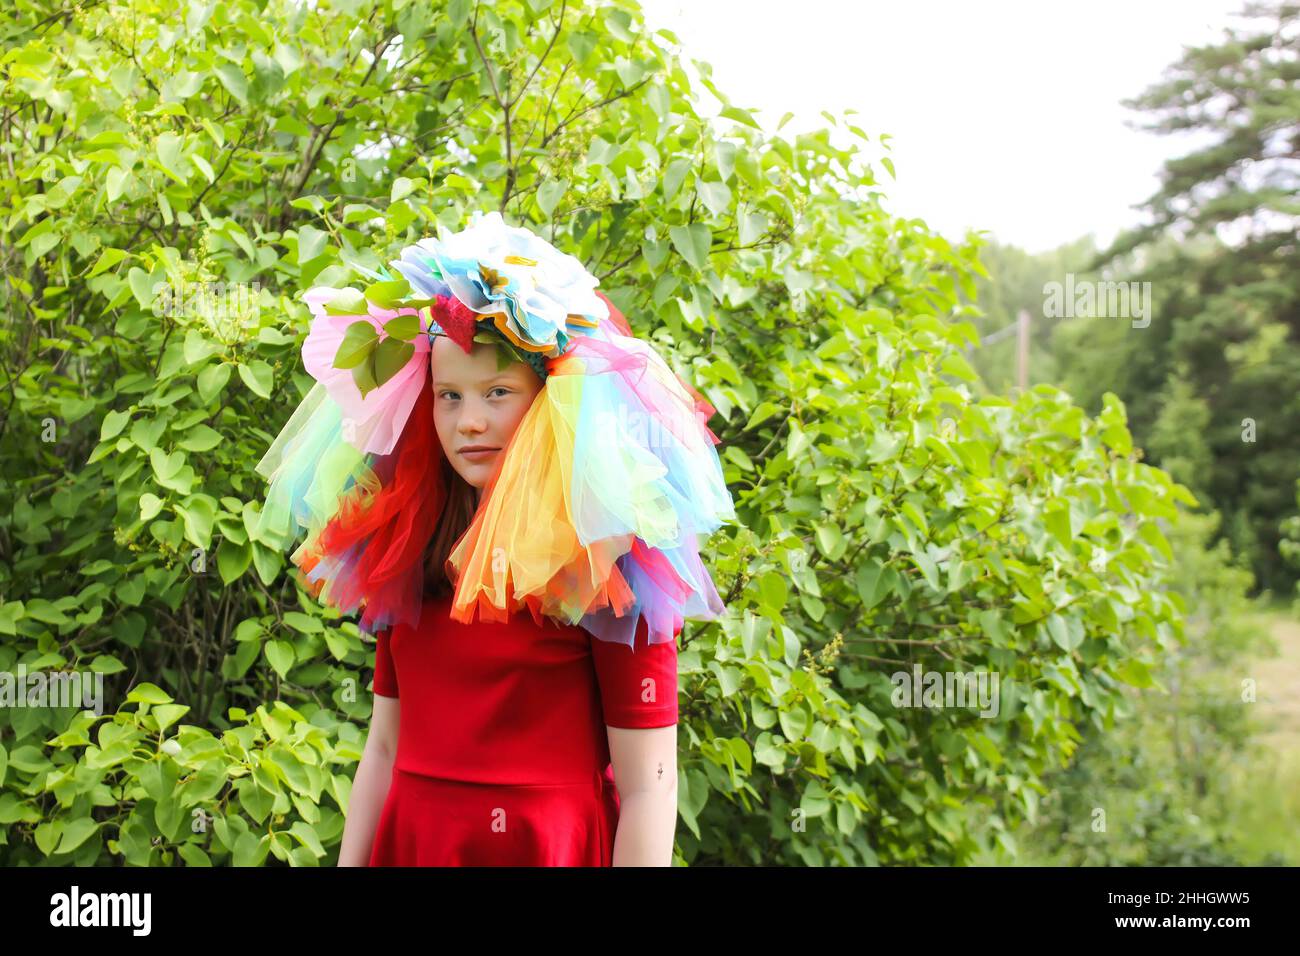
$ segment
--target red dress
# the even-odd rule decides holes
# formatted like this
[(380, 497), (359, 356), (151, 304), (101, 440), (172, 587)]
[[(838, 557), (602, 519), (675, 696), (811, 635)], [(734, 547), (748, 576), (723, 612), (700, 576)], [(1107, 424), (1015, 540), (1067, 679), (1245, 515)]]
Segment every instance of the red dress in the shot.
[(562, 626), (547, 618), (540, 628), (528, 612), (515, 613), (508, 622), (463, 624), (448, 619), (451, 595), (425, 600), (418, 630), (400, 624), (377, 635), (374, 694), (400, 698), (399, 737), (389, 792), (380, 816), (369, 862), (371, 866), (611, 866), (619, 808), (605, 727), (650, 728), (677, 724), (677, 643), (646, 644), (645, 620), (639, 621), (634, 648), (600, 640), (578, 626)]

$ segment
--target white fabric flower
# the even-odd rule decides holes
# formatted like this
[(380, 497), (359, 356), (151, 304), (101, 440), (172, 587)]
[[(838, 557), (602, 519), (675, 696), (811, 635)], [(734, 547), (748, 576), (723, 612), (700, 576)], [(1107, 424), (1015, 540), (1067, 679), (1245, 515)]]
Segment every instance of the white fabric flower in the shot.
[[(427, 288), (440, 277), (454, 296), (468, 308), (485, 316), (504, 312), (505, 320), (496, 322), (509, 335), (552, 357), (563, 352), (570, 334), (583, 334), (609, 317), (608, 306), (594, 291), (599, 283), (574, 256), (562, 252), (527, 229), (507, 226), (499, 212), (475, 212), (468, 227), (455, 233), (440, 227), (439, 239), (427, 238), (404, 250), (401, 258), (392, 264), (417, 288)], [(431, 276), (430, 264), (441, 276)]]

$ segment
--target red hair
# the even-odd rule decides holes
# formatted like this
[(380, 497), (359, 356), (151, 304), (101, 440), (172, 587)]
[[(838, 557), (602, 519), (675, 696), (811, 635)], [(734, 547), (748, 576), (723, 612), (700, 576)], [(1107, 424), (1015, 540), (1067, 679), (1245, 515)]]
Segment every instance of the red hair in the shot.
[[(305, 577), (321, 560), (336, 565), (353, 565), (353, 551), (360, 550), (351, 571), (332, 576), (330, 603), (347, 610), (366, 605), (359, 626), (370, 633), (402, 620), (415, 624), (424, 597), (426, 552), (447, 499), (443, 452), (434, 425), (429, 363), (424, 363), (423, 383), (413, 410), (391, 454), (374, 457), (371, 467), (378, 484), (377, 492), (355, 483), (343, 496), (337, 513), (296, 560), (302, 572), (300, 579), (312, 595), (317, 597), (323, 582), (306, 582)], [(390, 609), (390, 619), (375, 621), (375, 610)]]

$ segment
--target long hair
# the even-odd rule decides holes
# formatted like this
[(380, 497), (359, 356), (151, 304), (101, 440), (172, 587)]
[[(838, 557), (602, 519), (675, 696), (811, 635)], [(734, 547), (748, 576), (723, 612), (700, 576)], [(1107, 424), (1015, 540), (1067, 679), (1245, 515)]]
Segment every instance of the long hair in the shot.
[(431, 599), (452, 594), (453, 586), (446, 573), (446, 562), (454, 546), (470, 525), (477, 507), (476, 490), (457, 473), (445, 456), (441, 456), (441, 480), (447, 492), (446, 501), (426, 550), (424, 558), (424, 594)]

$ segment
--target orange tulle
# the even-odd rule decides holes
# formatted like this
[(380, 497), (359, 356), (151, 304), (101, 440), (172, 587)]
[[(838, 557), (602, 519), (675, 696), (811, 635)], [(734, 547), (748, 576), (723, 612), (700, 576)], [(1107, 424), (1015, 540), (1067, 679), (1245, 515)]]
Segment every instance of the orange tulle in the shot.
[(480, 505), (470, 525), (451, 552), (444, 569), (456, 587), (450, 617), (466, 624), (476, 620), (500, 622), (525, 607), (540, 624), (542, 614), (575, 625), (588, 612), (608, 608), (619, 618), (631, 611), (636, 597), (615, 562), (633, 548), (634, 538), (629, 534), (581, 545), (572, 523), (569, 498), (574, 437), (572, 427), (553, 399), (557, 390), (581, 386), (581, 376), (560, 374), (565, 358), (553, 364), (546, 391), (539, 395), (518, 425), (480, 499)]

